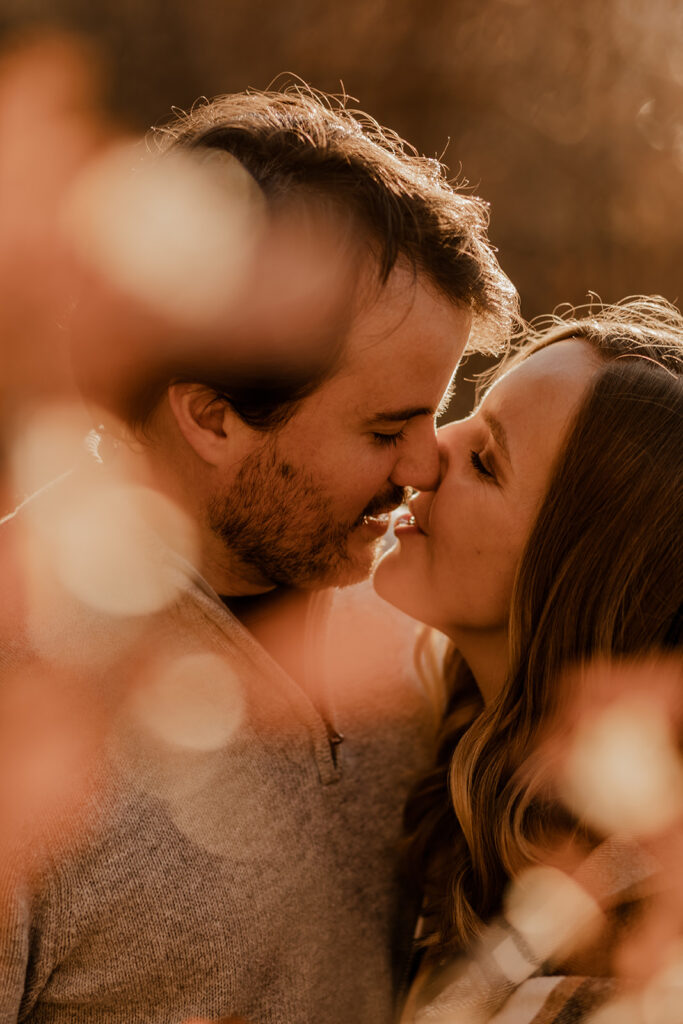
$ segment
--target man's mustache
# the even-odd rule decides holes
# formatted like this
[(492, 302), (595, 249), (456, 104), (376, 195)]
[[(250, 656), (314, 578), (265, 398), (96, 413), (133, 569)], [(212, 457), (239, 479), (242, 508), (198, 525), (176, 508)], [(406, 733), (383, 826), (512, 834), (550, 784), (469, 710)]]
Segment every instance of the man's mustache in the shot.
[(360, 523), (365, 516), (375, 516), (391, 512), (407, 501), (413, 492), (413, 488), (403, 488), (396, 486), (392, 486), (390, 490), (375, 496), (369, 504), (365, 508), (358, 521)]

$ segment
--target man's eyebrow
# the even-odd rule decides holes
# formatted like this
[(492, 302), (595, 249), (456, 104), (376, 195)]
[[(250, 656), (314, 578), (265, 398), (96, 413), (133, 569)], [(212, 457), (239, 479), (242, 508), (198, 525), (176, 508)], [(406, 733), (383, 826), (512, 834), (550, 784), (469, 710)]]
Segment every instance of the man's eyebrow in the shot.
[(409, 420), (421, 416), (427, 415), (431, 417), (434, 416), (434, 409), (429, 407), (408, 407), (400, 409), (380, 411), (367, 418), (367, 423), (382, 422), (395, 422)]
[(510, 455), (506, 430), (498, 418), (494, 416), (491, 412), (484, 410), (482, 413), (482, 417), (488, 426), (495, 441), (508, 462), (511, 463)]

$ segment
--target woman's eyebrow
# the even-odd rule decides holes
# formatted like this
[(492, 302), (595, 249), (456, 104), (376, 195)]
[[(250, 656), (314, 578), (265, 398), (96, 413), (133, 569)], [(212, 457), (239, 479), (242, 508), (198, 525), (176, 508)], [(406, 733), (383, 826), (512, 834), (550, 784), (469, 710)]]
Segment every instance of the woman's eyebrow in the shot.
[(489, 428), (494, 440), (509, 464), (511, 464), (511, 461), (506, 430), (500, 420), (487, 410), (482, 410), (482, 417)]

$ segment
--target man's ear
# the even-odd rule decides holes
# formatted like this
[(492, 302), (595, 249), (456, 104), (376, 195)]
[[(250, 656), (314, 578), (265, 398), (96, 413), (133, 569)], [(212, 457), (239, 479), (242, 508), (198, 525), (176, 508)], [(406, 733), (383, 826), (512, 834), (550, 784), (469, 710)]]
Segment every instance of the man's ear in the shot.
[(234, 425), (236, 415), (225, 400), (217, 395), (214, 390), (198, 383), (176, 383), (168, 387), (168, 399), (171, 411), (184, 438), (200, 458), (211, 465), (218, 466), (225, 463), (233, 446), (233, 430), (227, 431), (228, 424)]

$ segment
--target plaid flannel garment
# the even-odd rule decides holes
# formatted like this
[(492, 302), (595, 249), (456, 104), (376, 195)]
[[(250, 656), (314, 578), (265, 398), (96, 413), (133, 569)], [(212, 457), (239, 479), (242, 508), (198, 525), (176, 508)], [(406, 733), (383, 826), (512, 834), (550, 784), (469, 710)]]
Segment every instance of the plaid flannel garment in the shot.
[[(617, 982), (612, 978), (546, 974), (555, 949), (519, 925), (511, 912), (489, 925), (470, 956), (447, 961), (420, 975), (401, 1018), (401, 1024), (579, 1024), (617, 993)], [(585, 903), (586, 913), (575, 918), (584, 922), (592, 911), (600, 917), (605, 909), (618, 907), (625, 895), (656, 874), (659, 866), (632, 843), (612, 838), (595, 849), (571, 879), (560, 872), (570, 890), (570, 900)], [(589, 897), (586, 888), (595, 895)]]

